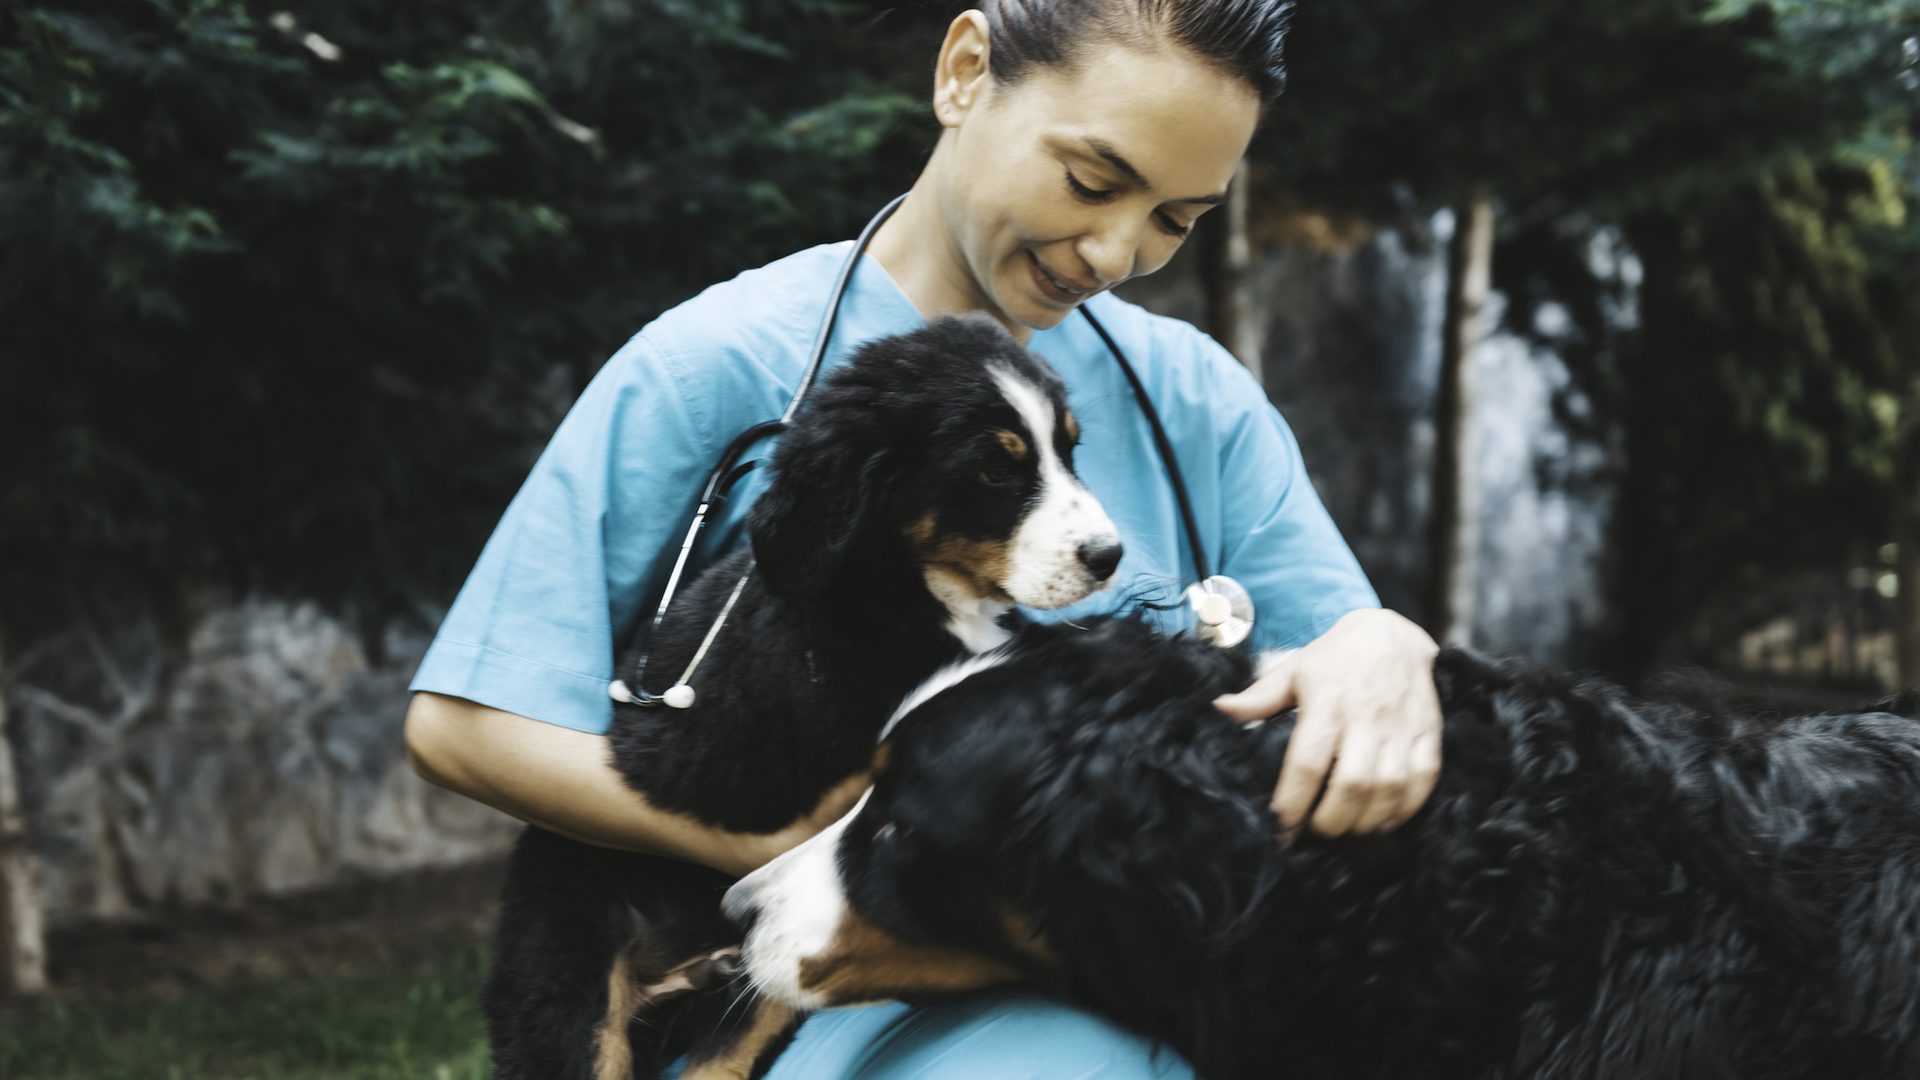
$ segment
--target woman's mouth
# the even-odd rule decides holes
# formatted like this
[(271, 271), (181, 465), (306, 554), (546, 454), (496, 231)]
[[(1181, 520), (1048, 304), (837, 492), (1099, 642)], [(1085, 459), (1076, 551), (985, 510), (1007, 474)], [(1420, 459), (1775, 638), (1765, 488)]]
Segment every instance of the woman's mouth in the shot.
[(1047, 268), (1032, 251), (1027, 251), (1030, 267), (1030, 275), (1041, 294), (1054, 303), (1064, 307), (1073, 307), (1100, 289), (1096, 286), (1083, 286), (1059, 277)]

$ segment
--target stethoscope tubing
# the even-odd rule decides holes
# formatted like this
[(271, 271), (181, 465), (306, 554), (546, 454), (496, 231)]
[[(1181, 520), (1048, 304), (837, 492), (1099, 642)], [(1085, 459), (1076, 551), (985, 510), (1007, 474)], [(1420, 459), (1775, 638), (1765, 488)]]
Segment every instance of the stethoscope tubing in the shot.
[[(692, 521), (678, 553), (650, 627), (648, 641), (637, 662), (632, 686), (616, 679), (609, 690), (615, 699), (648, 706), (665, 702), (676, 705), (675, 692), (685, 689), (683, 709), (694, 700), (688, 682), (738, 597), (739, 586), (708, 634), (703, 646), (679, 682), (666, 695), (651, 695), (642, 687), (651, 645), (675, 596), (696, 539), (710, 515), (756, 463), (737, 464), (742, 455), (761, 440), (785, 431), (804, 401), (819, 373), (850, 281), (875, 233), (901, 206), (907, 197), (905, 193), (888, 202), (864, 227), (840, 267), (808, 361), (793, 395), (779, 419), (760, 423), (735, 436), (705, 480)], [(1151, 430), (1156, 450), (1172, 486), (1199, 586), (1210, 591), (1214, 586), (1188, 490), (1174, 449), (1145, 386), (1118, 343), (1083, 302), (1078, 309), (1117, 361)]]
[(1083, 303), (1079, 310), (1111, 352), (1131, 387), (1139, 407), (1149, 424), (1156, 448), (1173, 490), (1189, 545), (1197, 581), (1203, 583), (1211, 578), (1194, 511), (1179, 462), (1153, 402), (1137, 373), (1120, 347), (1101, 323)]

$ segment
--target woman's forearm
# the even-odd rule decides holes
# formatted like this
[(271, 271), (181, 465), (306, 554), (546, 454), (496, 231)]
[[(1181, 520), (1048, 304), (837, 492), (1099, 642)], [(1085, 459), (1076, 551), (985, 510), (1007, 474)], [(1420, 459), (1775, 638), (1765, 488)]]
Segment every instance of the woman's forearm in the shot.
[(612, 765), (607, 739), (483, 706), (465, 699), (423, 692), (415, 694), (406, 718), (406, 741), (413, 768), (423, 779), (486, 804), (519, 819), (585, 843), (663, 855), (703, 864), (736, 877), (756, 868), (832, 823), (853, 804), (866, 784), (865, 776), (854, 778), (826, 796), (810, 816), (775, 834), (736, 834), (713, 828), (686, 816), (657, 809), (627, 785)]

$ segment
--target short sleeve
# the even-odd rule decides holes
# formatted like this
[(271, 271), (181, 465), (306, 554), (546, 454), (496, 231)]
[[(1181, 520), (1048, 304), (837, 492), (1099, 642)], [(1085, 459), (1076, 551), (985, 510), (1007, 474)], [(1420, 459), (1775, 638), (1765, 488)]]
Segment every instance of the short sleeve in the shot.
[[(1223, 517), (1221, 570), (1248, 588), (1260, 613), (1260, 643), (1269, 648), (1294, 648), (1316, 639), (1349, 611), (1379, 607), (1378, 597), (1309, 480), (1297, 440), (1282, 416), (1261, 395), (1256, 406), (1246, 409), (1225, 436), (1219, 462)], [(1241, 393), (1260, 393), (1257, 384), (1242, 371), (1245, 383)]]
[[(1253, 642), (1257, 648), (1291, 648), (1311, 642), (1348, 611), (1379, 606), (1377, 596), (1310, 482), (1296, 438), (1249, 372), (1211, 338), (1185, 322), (1155, 315), (1109, 294), (1086, 303), (1126, 353), (1157, 409), (1183, 474), (1210, 572), (1232, 577), (1248, 590), (1257, 612)], [(1193, 553), (1180, 519), (1179, 505), (1151, 430), (1117, 360), (1084, 318), (1073, 318), (1035, 338), (1066, 379), (1085, 433), (1078, 461), (1082, 476), (1119, 526), (1128, 551), (1113, 591), (1095, 603), (1108, 610), (1144, 596), (1165, 605), (1180, 586), (1195, 580)], [(1067, 614), (1096, 610), (1090, 603)]]
[(411, 688), (463, 697), (498, 709), (593, 733), (604, 733), (612, 718), (606, 687), (611, 677), (614, 633), (631, 618), (643, 582), (659, 575), (697, 487), (717, 450), (701, 433), (721, 429), (721, 418), (704, 416), (695, 402), (724, 395), (687, 393), (685, 370), (643, 335), (635, 337), (602, 368), (570, 411), (498, 524), (417, 672)]
[[(423, 660), (411, 688), (466, 698), (508, 712), (596, 734), (610, 726), (614, 644), (659, 597), (687, 530), (699, 490), (725, 444), (753, 425), (778, 417), (797, 384), (819, 325), (827, 282), (852, 246), (844, 243), (809, 249), (714, 286), (662, 315), (616, 353), (582, 392), (501, 519)], [(858, 263), (824, 361), (838, 364), (859, 342), (924, 325), (918, 314), (870, 256)], [(756, 472), (712, 515), (695, 545), (686, 573), (693, 576), (744, 539), (743, 515), (765, 478)]]

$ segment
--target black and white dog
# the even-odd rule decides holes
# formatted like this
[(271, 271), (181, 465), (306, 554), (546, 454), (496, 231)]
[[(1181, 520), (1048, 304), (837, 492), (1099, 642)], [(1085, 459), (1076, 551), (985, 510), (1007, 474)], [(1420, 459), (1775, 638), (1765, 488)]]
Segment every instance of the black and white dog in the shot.
[(760, 991), (806, 1009), (1029, 979), (1181, 1051), (1208, 1078), (1779, 1078), (1920, 1076), (1920, 692), (1857, 713), (1760, 722), (1683, 705), (1636, 702), (1617, 690), (1445, 651), (1435, 672), (1446, 714), (1444, 775), (1424, 810), (1393, 834), (1278, 844), (1268, 804), (1292, 727), (1290, 716), (1246, 729), (1218, 714), (1210, 699), (1249, 681), (1247, 660), (1119, 618), (1087, 628), (1037, 627), (934, 687), (901, 718), (873, 787), (854, 814), (734, 886), (726, 909), (749, 930), (743, 961)]
[[(650, 648), (646, 689), (660, 694), (686, 666), (743, 576), (746, 584), (695, 675), (697, 702), (687, 710), (619, 704), (610, 734), (615, 766), (646, 803), (731, 832), (771, 835), (807, 818), (834, 790), (865, 787), (881, 726), (908, 692), (946, 663), (1005, 641), (1011, 604), (1053, 609), (1082, 599), (1109, 581), (1122, 554), (1115, 527), (1072, 469), (1078, 430), (1059, 377), (989, 319), (941, 319), (922, 331), (872, 342), (823, 379), (772, 456), (770, 486), (748, 513), (751, 548), (719, 562), (676, 598), (653, 642), (629, 641), (618, 671), (631, 679), (640, 647)], [(718, 911), (726, 876), (673, 860), (596, 848), (530, 827), (515, 850), (505, 890), (495, 956), (482, 993), (498, 1078), (553, 1080), (651, 1075), (682, 1051), (724, 1073), (747, 1067), (729, 1058), (793, 1015), (736, 1008), (721, 995), (683, 994), (727, 974), (723, 949), (739, 937)], [(727, 1013), (733, 1025), (698, 1046), (688, 1042), (713, 1026), (678, 1015), (706, 1007)]]

